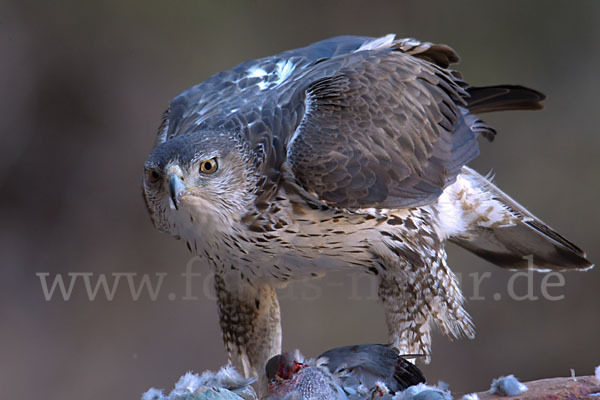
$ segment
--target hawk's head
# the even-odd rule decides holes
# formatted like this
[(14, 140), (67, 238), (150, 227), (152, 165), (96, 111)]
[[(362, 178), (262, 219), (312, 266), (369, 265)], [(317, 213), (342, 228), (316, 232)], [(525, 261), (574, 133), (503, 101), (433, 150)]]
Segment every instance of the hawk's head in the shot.
[(252, 200), (252, 190), (255, 185), (255, 162), (251, 152), (242, 137), (237, 133), (214, 131), (203, 131), (178, 136), (158, 145), (149, 156), (145, 163), (143, 189), (148, 210), (156, 227), (175, 236), (190, 240), (205, 237), (218, 229), (226, 229), (239, 219)]

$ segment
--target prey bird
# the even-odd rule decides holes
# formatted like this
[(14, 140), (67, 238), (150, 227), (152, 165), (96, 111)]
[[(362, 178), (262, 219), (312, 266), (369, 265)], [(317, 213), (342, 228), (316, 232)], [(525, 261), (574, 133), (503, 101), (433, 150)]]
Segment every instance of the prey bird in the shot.
[(268, 383), (268, 399), (292, 399), (296, 398), (304, 400), (314, 399), (357, 400), (392, 398), (394, 394), (403, 391), (411, 386), (426, 383), (425, 377), (419, 369), (388, 346), (375, 344), (366, 344), (340, 347), (326, 351), (314, 360), (306, 360), (299, 351), (274, 356), (266, 363), (265, 372)]
[[(214, 76), (174, 97), (165, 113), (154, 147), (144, 166), (143, 194), (155, 227), (185, 241), (189, 249), (205, 259), (214, 272), (220, 325), (230, 361), (247, 376), (259, 376), (269, 358), (281, 352), (280, 308), (275, 290), (292, 281), (319, 277), (332, 270), (361, 271), (378, 279), (378, 294), (385, 311), (390, 343), (403, 354), (430, 354), (432, 324), (451, 337), (474, 337), (474, 329), (455, 276), (446, 263), (445, 241), (452, 241), (500, 267), (513, 269), (582, 270), (591, 267), (583, 251), (541, 221), (484, 177), (465, 165), (478, 155), (478, 136), (492, 141), (496, 131), (476, 116), (490, 111), (540, 109), (544, 94), (516, 85), (477, 87), (468, 85), (450, 65), (459, 61), (456, 52), (448, 46), (388, 35), (380, 38), (346, 36), (333, 38), (265, 58), (249, 61)], [(533, 263), (523, 256), (533, 256)]]

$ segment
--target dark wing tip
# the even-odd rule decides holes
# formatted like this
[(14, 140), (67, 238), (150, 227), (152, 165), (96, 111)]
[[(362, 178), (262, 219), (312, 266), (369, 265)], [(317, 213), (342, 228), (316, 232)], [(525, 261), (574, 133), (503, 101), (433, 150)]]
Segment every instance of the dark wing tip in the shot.
[(394, 373), (394, 378), (398, 383), (401, 387), (401, 391), (411, 386), (416, 385), (420, 383), (426, 383), (426, 379), (421, 370), (415, 365), (399, 355)]

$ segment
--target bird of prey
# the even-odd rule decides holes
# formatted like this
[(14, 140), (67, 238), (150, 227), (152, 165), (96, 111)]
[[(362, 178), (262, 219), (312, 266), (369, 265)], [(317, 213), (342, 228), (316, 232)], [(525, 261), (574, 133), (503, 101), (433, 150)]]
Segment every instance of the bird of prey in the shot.
[[(430, 328), (434, 324), (450, 337), (474, 336), (473, 324), (465, 309), (456, 277), (447, 265), (444, 243), (450, 240), (501, 267), (514, 269), (569, 270), (590, 268), (583, 252), (466, 164), (478, 155), (478, 136), (491, 140), (496, 132), (475, 115), (483, 112), (540, 108), (545, 95), (525, 87), (510, 85), (476, 87), (468, 85), (450, 65), (459, 59), (449, 46), (387, 36), (379, 38), (345, 36), (329, 39), (270, 57), (246, 62), (218, 74), (174, 97), (165, 113), (154, 147), (145, 164), (143, 193), (155, 227), (185, 241), (189, 249), (204, 258), (214, 271), (220, 324), (230, 360), (247, 376), (260, 374), (268, 358), (281, 352), (280, 310), (275, 289), (295, 280), (318, 277), (332, 270), (362, 271), (378, 278), (378, 293), (384, 308), (391, 344), (405, 354), (430, 354)], [(533, 264), (522, 256), (533, 255)]]

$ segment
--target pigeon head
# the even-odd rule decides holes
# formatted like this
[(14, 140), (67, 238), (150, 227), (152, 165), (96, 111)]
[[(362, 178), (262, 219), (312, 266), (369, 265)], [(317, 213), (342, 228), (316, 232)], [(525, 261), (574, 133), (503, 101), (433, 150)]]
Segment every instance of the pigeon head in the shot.
[(289, 353), (282, 353), (284, 354), (277, 355), (269, 359), (265, 367), (266, 376), (269, 382), (279, 382), (290, 379), (299, 371), (308, 366), (298, 361), (297, 362), (294, 356)]
[(289, 399), (322, 400), (345, 400), (347, 397), (343, 390), (339, 385), (339, 381), (326, 369), (316, 365), (311, 361), (305, 362), (300, 353), (296, 351), (294, 354), (286, 353), (273, 357), (266, 363), (266, 376), (269, 382), (268, 389), (268, 400)]

